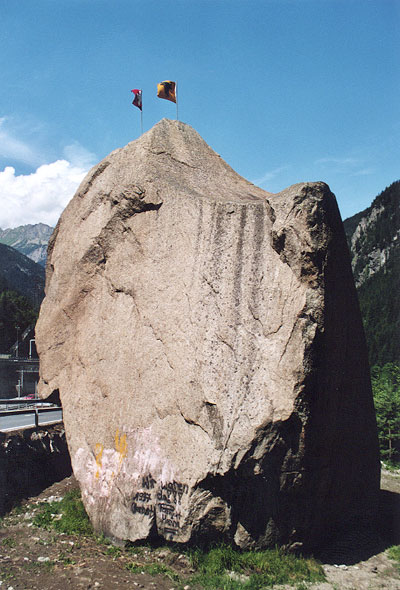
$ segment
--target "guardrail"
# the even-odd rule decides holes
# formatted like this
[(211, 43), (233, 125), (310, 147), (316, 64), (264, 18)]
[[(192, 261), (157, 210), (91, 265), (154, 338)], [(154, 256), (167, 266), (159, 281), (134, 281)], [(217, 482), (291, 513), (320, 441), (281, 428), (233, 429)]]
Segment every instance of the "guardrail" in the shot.
[(8, 399), (0, 399), (0, 412), (11, 410), (15, 410), (34, 407), (54, 407), (56, 408), (61, 407), (55, 404), (47, 402), (44, 402), (39, 399), (15, 398)]
[[(53, 413), (58, 410), (59, 418), (53, 419), (50, 422), (53, 423), (62, 421), (62, 408), (55, 404), (40, 401), (36, 399), (29, 400), (25, 399), (0, 399), (0, 426), (0, 430), (5, 430), (30, 427), (33, 426), (38, 427), (40, 422), (39, 417), (44, 416), (48, 413)], [(5, 421), (4, 419), (10, 416), (28, 416), (30, 415), (34, 415), (34, 424), (15, 426), (4, 428), (1, 427)]]
[(19, 356), (17, 357), (12, 355), (0, 354), (0, 359), (1, 361), (5, 360), (10, 361), (17, 363), (24, 363), (39, 364), (39, 359), (36, 357), (23, 356)]

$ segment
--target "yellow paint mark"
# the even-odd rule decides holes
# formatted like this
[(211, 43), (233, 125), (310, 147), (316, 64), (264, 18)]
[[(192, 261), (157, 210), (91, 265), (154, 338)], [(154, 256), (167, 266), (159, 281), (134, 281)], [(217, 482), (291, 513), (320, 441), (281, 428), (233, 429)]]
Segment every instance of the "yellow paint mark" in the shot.
[[(127, 455), (127, 434), (120, 434), (119, 429), (117, 429), (115, 437), (115, 448), (118, 453), (118, 469), (116, 474), (114, 471), (111, 474), (111, 480), (119, 474), (123, 461)], [(95, 451), (94, 451), (97, 469), (96, 468), (95, 478), (99, 479), (102, 467), (102, 462), (104, 447), (100, 442), (95, 445)]]
[(102, 444), (98, 442), (95, 446), (95, 457), (97, 468), (95, 476), (97, 480), (98, 479), (100, 475), (100, 471), (102, 466), (102, 457), (104, 448)]
[(115, 437), (115, 447), (117, 451), (119, 454), (119, 458), (118, 473), (119, 473), (124, 459), (127, 455), (127, 445), (126, 434), (122, 434), (120, 435), (119, 429), (117, 429)]
[(126, 434), (119, 435), (119, 430), (118, 428), (115, 437), (115, 446), (116, 450), (120, 453), (121, 457), (121, 459), (125, 458), (127, 455), (127, 445)]

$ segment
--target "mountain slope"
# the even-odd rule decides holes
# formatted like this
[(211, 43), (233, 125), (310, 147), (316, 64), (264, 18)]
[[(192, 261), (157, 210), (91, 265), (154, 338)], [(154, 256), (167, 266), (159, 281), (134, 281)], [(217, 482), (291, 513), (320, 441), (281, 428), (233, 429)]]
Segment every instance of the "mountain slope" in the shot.
[(13, 290), (25, 296), (31, 303), (34, 307), (38, 308), (44, 296), (44, 289), (45, 271), (43, 267), (9, 246), (0, 243), (0, 279), (2, 290)]
[(14, 228), (0, 229), (0, 242), (14, 248), (34, 261), (44, 266), (46, 261), (47, 249), (47, 244), (54, 228), (42, 223), (31, 225), (25, 225)]
[(400, 181), (396, 181), (376, 197), (369, 208), (343, 221), (351, 253), (353, 272), (358, 291), (360, 304), (369, 350), (370, 366), (376, 364), (382, 365), (388, 362), (400, 363), (400, 299), (398, 295), (400, 290)]
[(15, 342), (18, 334), (21, 337), (27, 327), (35, 325), (39, 307), (44, 295), (44, 268), (13, 248), (0, 243), (0, 353), (6, 353)]

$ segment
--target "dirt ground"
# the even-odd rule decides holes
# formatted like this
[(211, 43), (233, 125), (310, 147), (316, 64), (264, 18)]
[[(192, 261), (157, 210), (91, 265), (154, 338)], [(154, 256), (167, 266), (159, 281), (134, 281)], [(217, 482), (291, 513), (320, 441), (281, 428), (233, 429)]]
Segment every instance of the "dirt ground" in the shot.
[[(193, 587), (186, 583), (194, 572), (185, 556), (165, 548), (153, 549), (142, 547), (127, 552), (90, 537), (72, 536), (34, 527), (32, 521), (40, 503), (44, 501), (50, 502), (63, 497), (66, 492), (77, 486), (73, 476), (50, 486), (38, 496), (23, 503), (21, 507), (3, 518), (0, 525), (0, 590), (76, 590), (80, 589), (91, 590), (130, 590), (138, 588), (149, 590), (188, 590)], [(388, 557), (387, 550), (380, 546), (379, 551), (356, 563), (333, 563), (331, 558), (323, 564), (327, 582), (296, 586), (297, 588), (315, 590), (400, 590), (400, 573), (394, 562)], [(384, 471), (382, 475), (382, 488), (392, 502), (400, 499), (400, 472), (394, 473)], [(131, 571), (125, 567), (133, 562), (139, 564), (154, 564), (170, 566), (169, 574), (150, 575)], [(171, 570), (180, 575), (179, 582), (170, 575)], [(287, 590), (288, 586), (274, 586), (280, 590)]]

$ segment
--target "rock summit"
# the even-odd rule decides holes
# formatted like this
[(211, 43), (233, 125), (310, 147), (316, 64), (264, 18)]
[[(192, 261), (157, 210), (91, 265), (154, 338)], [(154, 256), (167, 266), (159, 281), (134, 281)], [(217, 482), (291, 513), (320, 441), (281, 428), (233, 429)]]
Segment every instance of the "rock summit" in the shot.
[(365, 342), (343, 227), (334, 195), (322, 182), (296, 184), (278, 194), (269, 194), (236, 174), (189, 125), (164, 119), (137, 140), (113, 152), (90, 171), (62, 215), (49, 244), (45, 298), (37, 325), (36, 342), (40, 357), (40, 394), (44, 398), (59, 391), (74, 473), (81, 487), (84, 504), (96, 529), (113, 538), (134, 541), (154, 537), (182, 543), (226, 539), (242, 547), (266, 547), (277, 543), (293, 547), (311, 547), (366, 509), (379, 487), (378, 445)]

